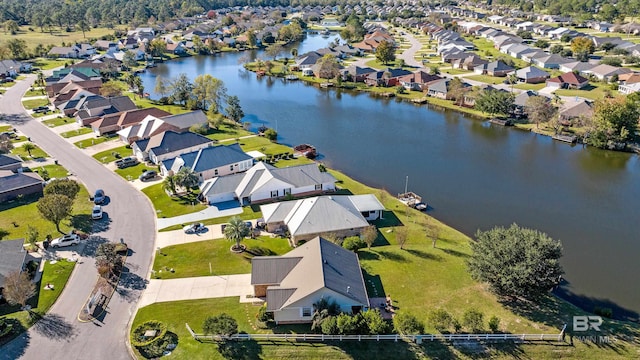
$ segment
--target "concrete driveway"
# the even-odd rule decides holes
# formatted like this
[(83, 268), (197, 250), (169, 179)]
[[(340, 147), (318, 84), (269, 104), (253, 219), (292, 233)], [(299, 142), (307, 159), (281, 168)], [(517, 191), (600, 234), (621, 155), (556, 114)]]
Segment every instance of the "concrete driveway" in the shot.
[(213, 276), (163, 280), (155, 279), (150, 280), (145, 291), (140, 300), (139, 307), (143, 307), (158, 302), (165, 302), (196, 299), (231, 297), (244, 297), (253, 294), (253, 288), (250, 283), (251, 274), (240, 274), (234, 275)]
[(184, 215), (168, 218), (157, 218), (157, 228), (162, 229), (171, 226), (181, 224), (186, 224), (219, 217), (237, 215), (243, 213), (242, 207), (238, 204), (234, 207), (225, 207), (221, 210), (215, 206), (209, 206), (205, 209), (200, 211)]

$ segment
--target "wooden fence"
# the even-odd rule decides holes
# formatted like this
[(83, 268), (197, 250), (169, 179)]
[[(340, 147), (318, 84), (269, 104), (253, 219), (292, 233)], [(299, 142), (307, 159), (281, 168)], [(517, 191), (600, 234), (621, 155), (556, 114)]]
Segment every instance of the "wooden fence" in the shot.
[(565, 327), (560, 334), (438, 334), (404, 335), (395, 334), (385, 335), (336, 335), (314, 334), (236, 334), (229, 336), (196, 334), (187, 323), (185, 324), (187, 329), (194, 339), (201, 342), (212, 342), (224, 340), (234, 340), (239, 341), (244, 340), (267, 341), (308, 342), (343, 341), (396, 341), (414, 342), (420, 344), (424, 341), (466, 341), (489, 342), (502, 342), (506, 341), (517, 342), (533, 341), (562, 342), (564, 338)]

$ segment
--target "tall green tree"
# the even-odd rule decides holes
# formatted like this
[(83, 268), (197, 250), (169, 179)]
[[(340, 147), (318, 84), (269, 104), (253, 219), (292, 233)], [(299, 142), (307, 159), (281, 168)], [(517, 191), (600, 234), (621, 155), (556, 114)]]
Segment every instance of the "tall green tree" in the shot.
[(475, 108), (490, 115), (498, 114), (503, 116), (508, 114), (513, 110), (514, 98), (513, 93), (495, 90), (485, 90), (478, 95), (475, 101)]
[(137, 66), (137, 62), (135, 53), (132, 50), (128, 50), (124, 53), (122, 63), (127, 69), (131, 69)]
[(335, 56), (331, 54), (326, 54), (321, 58), (317, 61), (318, 67), (318, 77), (325, 79), (332, 79), (339, 75), (340, 71), (340, 66)]
[(27, 57), (27, 44), (25, 40), (19, 39), (9, 39), (6, 43), (7, 48), (11, 55), (12, 59), (19, 60), (23, 59)]
[(557, 108), (553, 105), (549, 99), (543, 96), (533, 96), (528, 98), (524, 106), (524, 110), (527, 115), (528, 119), (532, 122), (536, 124), (536, 128), (541, 123), (547, 122), (554, 118), (557, 114)]
[(36, 206), (41, 216), (45, 219), (51, 222), (56, 226), (56, 230), (61, 233), (64, 234), (60, 229), (60, 222), (70, 216), (72, 210), (73, 202), (68, 196), (57, 194), (52, 194), (50, 195), (46, 195), (39, 200)]
[(77, 196), (80, 190), (80, 185), (76, 181), (69, 179), (57, 179), (50, 182), (44, 189), (44, 195), (51, 195), (55, 194), (67, 196), (69, 199), (74, 200)]
[(587, 138), (587, 143), (595, 147), (613, 149), (622, 149), (626, 144), (634, 139), (638, 126), (638, 118), (640, 117), (639, 104), (633, 101), (634, 97), (619, 97), (612, 99), (604, 99), (595, 103), (592, 125)]
[(173, 102), (177, 102), (184, 106), (191, 96), (193, 89), (193, 85), (185, 73), (182, 73), (170, 83), (169, 88), (171, 92), (170, 96)]
[(5, 33), (8, 32), (12, 35), (14, 35), (19, 31), (19, 27), (18, 23), (14, 20), (6, 20), (4, 24)]
[(168, 175), (164, 177), (162, 188), (163, 186), (163, 190), (170, 192), (173, 196), (176, 192), (176, 186), (175, 175)]
[(383, 40), (376, 49), (375, 55), (377, 60), (385, 65), (395, 60), (395, 49), (393, 44), (389, 41)]
[(14, 271), (7, 275), (4, 282), (3, 296), (10, 305), (19, 304), (23, 308), (25, 307), (28, 300), (36, 294), (36, 288), (32, 281), (29, 278), (27, 272)]
[(90, 29), (90, 25), (83, 19), (79, 19), (81, 20), (77, 23), (77, 27), (81, 30), (83, 34), (83, 38), (87, 39), (86, 38), (86, 31), (89, 31)]
[(190, 190), (199, 184), (199, 176), (189, 167), (183, 166), (174, 176), (175, 180), (175, 184), (186, 189), (188, 193), (192, 191)]
[(166, 80), (161, 76), (157, 76), (154, 91), (162, 97), (166, 97), (164, 96), (169, 93)]
[(595, 51), (595, 46), (593, 42), (590, 38), (586, 37), (576, 37), (571, 40), (571, 49), (576, 57), (580, 61), (587, 61), (589, 55)]
[(240, 244), (242, 239), (250, 234), (250, 229), (240, 217), (235, 216), (230, 219), (228, 224), (225, 226), (224, 233), (226, 239), (236, 242), (233, 248), (234, 250), (238, 250), (242, 249)]
[(193, 95), (197, 102), (199, 108), (207, 110), (211, 108), (216, 112), (219, 112), (221, 108), (221, 104), (226, 100), (227, 95), (227, 90), (222, 80), (215, 78), (209, 74), (204, 74), (196, 77), (194, 81), (193, 90)]
[(558, 284), (563, 271), (559, 261), (562, 254), (562, 247), (560, 242), (536, 230), (523, 228), (513, 223), (509, 228), (497, 227), (487, 231), (477, 231), (476, 240), (471, 242), (472, 254), (467, 262), (470, 273), (474, 279), (488, 283), (490, 290), (499, 296), (515, 299), (539, 300)]
[(238, 97), (234, 95), (227, 98), (227, 106), (225, 110), (228, 117), (237, 123), (241, 121), (244, 116), (244, 113), (240, 105), (240, 102)]

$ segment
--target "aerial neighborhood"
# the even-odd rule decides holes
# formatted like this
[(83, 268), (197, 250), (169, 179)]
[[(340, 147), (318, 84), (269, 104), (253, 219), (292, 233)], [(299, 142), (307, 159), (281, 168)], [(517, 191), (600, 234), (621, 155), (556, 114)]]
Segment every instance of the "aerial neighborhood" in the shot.
[[(399, 163), (432, 169), (433, 163), (403, 150), (409, 143), (418, 154), (426, 143), (446, 142), (414, 122), (434, 120), (421, 114), (442, 111), (448, 131), (453, 129), (452, 110), (481, 136), (500, 142), (514, 128), (556, 151), (556, 146), (613, 160), (640, 153), (640, 25), (624, 17), (625, 11), (600, 1), (588, 17), (564, 11), (471, 2), (353, 1), (260, 6), (187, 1), (179, 5), (166, 1), (140, 7), (132, 0), (123, 1), (120, 15), (108, 10), (114, 1), (77, 3), (78, 15), (59, 13), (70, 5), (37, 1), (27, 6), (13, 0), (0, 6), (4, 13), (26, 13), (19, 19), (5, 19), (5, 33), (0, 38), (0, 326), (0, 352), (11, 358), (36, 358), (45, 350), (54, 360), (91, 349), (93, 358), (256, 358), (467, 358), (555, 357), (549, 343), (576, 359), (634, 358), (638, 352), (638, 313), (591, 298), (574, 302), (564, 293), (563, 245), (543, 232), (517, 225), (488, 227), (466, 234), (453, 228), (456, 216), (443, 216), (450, 224), (438, 221), (448, 206), (429, 200), (447, 198), (479, 212), (501, 205), (488, 194), (481, 200), (458, 200), (454, 187), (436, 196), (427, 185), (436, 176), (464, 177), (462, 172), (442, 175), (434, 171), (419, 180), (397, 171)], [(604, 320), (602, 332), (580, 333), (575, 317)], [(388, 131), (357, 106), (388, 110)], [(419, 144), (398, 137), (408, 125), (422, 136)], [(390, 153), (389, 159), (368, 154), (376, 146)], [(491, 164), (512, 161), (496, 150)], [(37, 11), (56, 15), (37, 20), (29, 14)], [(359, 173), (364, 166), (377, 169), (375, 177)], [(330, 114), (320, 126), (315, 121), (320, 111)], [(490, 183), (515, 181), (509, 173)], [(318, 137), (323, 128), (332, 131), (329, 140)], [(389, 178), (391, 173), (402, 182), (403, 190)], [(411, 125), (395, 120), (410, 115)], [(448, 153), (434, 162), (451, 162)]]

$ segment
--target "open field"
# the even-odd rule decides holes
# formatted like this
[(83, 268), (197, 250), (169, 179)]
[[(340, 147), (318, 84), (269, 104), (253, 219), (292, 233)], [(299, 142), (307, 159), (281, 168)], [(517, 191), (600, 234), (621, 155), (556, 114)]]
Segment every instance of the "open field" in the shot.
[(45, 47), (49, 45), (57, 46), (61, 46), (62, 43), (71, 44), (79, 42), (87, 42), (93, 38), (97, 38), (114, 33), (114, 29), (100, 28), (96, 28), (85, 32), (85, 35), (80, 31), (67, 32), (57, 27), (53, 27), (51, 32), (46, 31), (42, 33), (41, 29), (31, 25), (33, 31), (29, 30), (29, 26), (21, 26), (16, 35), (5, 34), (4, 32), (0, 34), (0, 43), (3, 43), (10, 39), (20, 39), (26, 41), (29, 48), (33, 49), (37, 44), (41, 44)]

